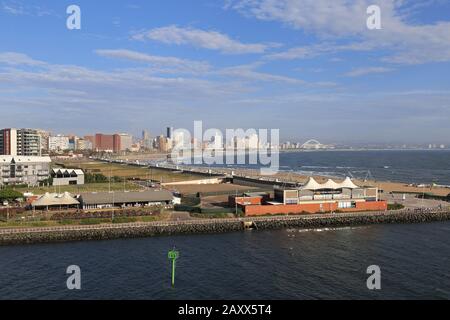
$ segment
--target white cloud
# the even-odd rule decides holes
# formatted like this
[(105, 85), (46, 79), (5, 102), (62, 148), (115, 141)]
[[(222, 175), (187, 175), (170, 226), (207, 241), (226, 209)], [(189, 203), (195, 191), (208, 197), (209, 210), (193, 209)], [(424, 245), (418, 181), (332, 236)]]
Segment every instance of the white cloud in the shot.
[(40, 17), (53, 15), (54, 16), (58, 16), (52, 11), (47, 9), (40, 6), (24, 4), (22, 1), (16, 0), (11, 0), (7, 1), (3, 1), (1, 4), (1, 9), (5, 12), (9, 14), (19, 16), (23, 15), (30, 16), (36, 16)]
[(110, 50), (104, 49), (95, 50), (95, 53), (101, 56), (105, 57), (123, 59), (136, 62), (145, 63), (157, 66), (169, 67), (172, 73), (176, 72), (181, 73), (202, 73), (206, 72), (210, 69), (210, 65), (206, 62), (202, 62), (182, 59), (174, 57), (158, 56), (150, 55), (134, 51), (123, 49), (114, 49)]
[(257, 81), (282, 82), (292, 84), (305, 84), (305, 81), (285, 76), (275, 75), (267, 73), (260, 72), (253, 70), (260, 64), (252, 64), (250, 65), (245, 65), (225, 68), (218, 71), (217, 70), (217, 74), (226, 76), (228, 77), (245, 79), (253, 81)]
[[(313, 46), (293, 49), (268, 56), (273, 59), (300, 59), (312, 57), (322, 54), (332, 52), (356, 50), (380, 50), (381, 60), (387, 62), (401, 64), (414, 64), (450, 61), (450, 22), (446, 21), (430, 24), (412, 24), (408, 22), (408, 14), (415, 10), (411, 9), (410, 2), (402, 0), (357, 0), (353, 1), (341, 0), (330, 1), (326, 0), (237, 0), (228, 2), (226, 8), (237, 10), (247, 16), (268, 21), (279, 21), (297, 30), (315, 35), (321, 39), (329, 42), (332, 37), (336, 43), (339, 39), (340, 44), (335, 44), (326, 49), (321, 46)], [(367, 15), (366, 10), (368, 6), (376, 3), (381, 8), (382, 30), (368, 30), (366, 26)], [(348, 44), (341, 43), (346, 40)]]
[(2, 52), (4, 53), (0, 53), (0, 63), (16, 66), (14, 65), (20, 65), (37, 66), (44, 65), (45, 63), (41, 61), (35, 60), (26, 55), (21, 53), (11, 52)]
[(393, 69), (392, 68), (380, 67), (367, 67), (363, 68), (358, 68), (354, 69), (346, 74), (346, 76), (351, 77), (356, 77), (366, 75), (368, 74), (385, 73), (393, 71)]
[(276, 46), (276, 44), (248, 44), (232, 39), (228, 35), (215, 31), (208, 31), (192, 28), (183, 28), (173, 25), (170, 26), (152, 29), (147, 31), (143, 31), (133, 35), (132, 38), (136, 40), (153, 40), (168, 44), (185, 45), (189, 45), (196, 47), (212, 50), (216, 50), (228, 54), (240, 54), (263, 53), (271, 47)]

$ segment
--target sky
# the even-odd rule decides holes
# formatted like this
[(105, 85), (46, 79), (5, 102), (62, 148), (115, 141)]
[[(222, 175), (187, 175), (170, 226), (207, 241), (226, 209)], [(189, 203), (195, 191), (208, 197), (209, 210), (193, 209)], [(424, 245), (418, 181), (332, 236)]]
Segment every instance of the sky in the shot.
[[(193, 121), (202, 120), (204, 128), (279, 129), (282, 140), (334, 142), (409, 143), (450, 143), (450, 0), (354, 0), (196, 0), (68, 1), (0, 0), (0, 128), (21, 127), (49, 129), (54, 133), (79, 134), (127, 132), (137, 135), (145, 128), (153, 135), (163, 133), (166, 126), (193, 130)], [(81, 10), (81, 30), (69, 30), (65, 24), (69, 16), (65, 11), (69, 5), (78, 5)], [(372, 30), (367, 27), (367, 8), (374, 4), (380, 6), (381, 28)]]

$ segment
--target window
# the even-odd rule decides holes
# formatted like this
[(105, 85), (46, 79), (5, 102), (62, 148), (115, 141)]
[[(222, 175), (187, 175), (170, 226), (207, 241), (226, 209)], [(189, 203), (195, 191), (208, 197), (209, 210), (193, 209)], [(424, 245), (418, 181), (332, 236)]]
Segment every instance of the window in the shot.
[(338, 208), (342, 209), (351, 208), (356, 208), (356, 203), (354, 202), (339, 202), (338, 204)]

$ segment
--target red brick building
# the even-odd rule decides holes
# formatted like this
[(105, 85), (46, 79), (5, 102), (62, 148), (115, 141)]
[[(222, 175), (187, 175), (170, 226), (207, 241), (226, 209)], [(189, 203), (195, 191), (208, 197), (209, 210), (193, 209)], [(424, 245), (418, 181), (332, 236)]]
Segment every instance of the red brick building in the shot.
[(348, 178), (339, 184), (330, 179), (326, 183), (322, 184), (317, 183), (313, 178), (311, 178), (303, 187), (296, 189), (289, 189), (277, 187), (274, 190), (274, 198), (270, 200), (268, 195), (256, 194), (245, 194), (239, 197), (229, 196), (229, 203), (231, 207), (237, 205), (242, 208), (246, 216), (270, 215), (285, 214), (309, 214), (331, 212), (350, 212), (373, 211), (383, 211), (387, 210), (387, 202), (378, 200), (378, 189), (374, 187), (361, 187), (357, 186)]
[(116, 153), (120, 151), (121, 149), (121, 140), (120, 135), (116, 134), (113, 135), (97, 134), (95, 136), (95, 150), (100, 151), (112, 152)]

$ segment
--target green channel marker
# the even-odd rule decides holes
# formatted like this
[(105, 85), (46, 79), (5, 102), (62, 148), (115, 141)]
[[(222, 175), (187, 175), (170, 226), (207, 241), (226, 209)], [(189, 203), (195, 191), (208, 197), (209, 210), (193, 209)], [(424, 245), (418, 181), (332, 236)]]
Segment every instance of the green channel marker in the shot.
[(172, 286), (176, 285), (175, 284), (175, 275), (176, 261), (179, 257), (179, 252), (175, 250), (175, 247), (174, 249), (168, 252), (168, 257), (171, 261), (172, 259)]

